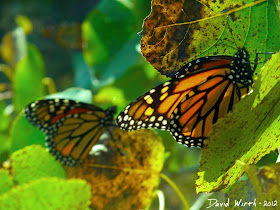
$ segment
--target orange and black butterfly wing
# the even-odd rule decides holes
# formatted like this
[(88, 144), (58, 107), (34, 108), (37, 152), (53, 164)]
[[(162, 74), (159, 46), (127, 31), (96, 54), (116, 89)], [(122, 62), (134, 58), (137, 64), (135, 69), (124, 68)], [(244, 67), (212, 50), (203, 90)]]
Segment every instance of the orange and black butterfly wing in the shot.
[[(247, 51), (243, 48), (238, 51), (234, 57), (220, 56), (212, 56), (208, 62), (204, 62), (199, 68), (216, 68), (221, 70), (219, 74), (210, 76), (207, 80), (199, 85), (179, 103), (178, 107), (174, 111), (171, 117), (169, 130), (178, 142), (186, 145), (190, 147), (203, 147), (203, 142), (207, 137), (213, 126), (217, 121), (219, 119), (225, 116), (228, 112), (232, 110), (235, 104), (240, 101), (241, 97), (249, 92), (249, 86), (252, 85), (252, 72)], [(183, 71), (179, 71), (178, 76), (183, 75)], [(223, 58), (222, 60), (216, 59), (215, 61), (215, 57)], [(212, 67), (211, 65), (215, 63)]]
[[(125, 108), (118, 116), (116, 120), (117, 123), (122, 129), (130, 131), (131, 130), (136, 130), (144, 128), (151, 128), (166, 129), (168, 126), (169, 118), (168, 114), (172, 112), (172, 107), (167, 104), (165, 106), (165, 102), (170, 103), (164, 99), (165, 97), (171, 95), (172, 89), (174, 84), (167, 82), (163, 84), (156, 87), (152, 89), (148, 92), (141, 96)], [(163, 106), (160, 106), (160, 102), (162, 102)]]
[[(232, 110), (234, 105), (240, 100), (241, 96), (249, 92), (249, 86), (252, 85), (252, 72), (247, 51), (243, 48), (238, 51), (234, 57), (224, 56), (213, 56), (200, 59), (203, 64), (198, 64), (192, 63), (190, 66), (198, 65), (198, 68), (210, 69), (215, 68), (220, 69), (220, 73), (212, 76), (198, 86), (180, 102), (171, 117), (169, 130), (177, 141), (190, 147), (203, 147), (203, 142), (207, 137), (213, 126), (217, 121), (220, 118), (224, 117), (228, 112)], [(184, 75), (184, 71), (182, 70), (177, 72), (177, 76), (180, 77)], [(195, 68), (191, 68), (192, 71)]]
[(73, 166), (81, 160), (85, 158), (94, 144), (96, 143), (107, 127), (113, 125), (113, 116), (115, 112), (115, 106), (105, 111), (95, 106), (66, 99), (50, 99), (48, 100), (42, 100), (34, 102), (27, 106), (24, 111), (24, 114), (28, 120), (46, 134), (46, 145), (50, 153), (54, 155), (56, 159), (66, 165)]
[(252, 71), (249, 59), (249, 55), (246, 49), (244, 47), (239, 49), (237, 53), (233, 56), (222, 55), (210, 56), (199, 58), (190, 62), (183, 66), (177, 71), (176, 72), (173, 77), (175, 78), (179, 78), (189, 74), (195, 73), (199, 73), (202, 70), (206, 70), (222, 68), (229, 68), (232, 70), (231, 71), (230, 75), (234, 76), (230, 80), (236, 81), (241, 83), (242, 85), (245, 81), (249, 81), (248, 82), (245, 86), (252, 84), (252, 75), (253, 71)]
[(200, 58), (197, 59), (190, 62), (183, 66), (174, 74), (174, 78), (180, 78), (180, 77), (188, 75), (188, 74), (197, 73), (202, 70), (205, 70), (219, 68), (227, 67), (232, 60), (233, 60), (233, 56), (219, 55), (215, 56), (211, 56)]
[(235, 56), (213, 56), (201, 58), (186, 65), (176, 73), (173, 79), (155, 88), (141, 96), (124, 109), (117, 118), (117, 123), (123, 130), (133, 130), (152, 127), (170, 131), (178, 142), (190, 147), (195, 146), (202, 147), (204, 139), (207, 137), (214, 123), (220, 118), (225, 116), (240, 99), (242, 95), (248, 93), (249, 87), (252, 83), (252, 72), (247, 51), (243, 48), (238, 51)]
[(188, 94), (185, 97), (178, 105), (171, 116), (168, 130), (170, 131), (178, 143), (181, 143), (189, 147), (203, 147), (203, 142), (207, 137), (213, 126), (217, 121), (219, 119), (225, 117), (226, 114), (233, 109), (234, 104), (240, 101), (241, 96), (249, 92), (249, 88), (241, 86), (228, 80), (226, 75), (229, 69), (224, 68), (219, 75), (209, 77), (205, 82), (201, 84)]
[[(189, 63), (184, 66), (175, 74), (173, 79), (158, 86), (152, 89), (148, 92), (138, 98), (124, 109), (118, 116), (116, 121), (120, 128), (130, 131), (145, 128), (156, 128), (166, 130), (168, 126), (172, 112), (182, 99), (189, 91), (200, 83), (207, 79), (210, 74), (215, 71), (215, 68), (220, 67), (224, 65), (228, 65), (231, 61), (233, 57), (231, 56), (209, 56), (211, 57), (200, 58)], [(210, 73), (204, 72), (210, 70), (214, 70)], [(198, 77), (197, 75), (198, 71), (202, 73)], [(175, 88), (182, 89), (176, 92)]]
[(212, 70), (201, 71), (200, 74), (189, 74), (183, 77), (179, 78), (175, 78), (171, 80), (160, 85), (141, 96), (129, 105), (121, 112), (117, 118), (116, 122), (122, 129), (127, 130), (135, 130), (143, 128), (156, 128), (160, 129), (167, 130), (172, 113), (187, 94), (191, 94), (193, 89), (206, 80), (212, 75), (219, 74), (220, 70), (214, 69), (210, 69)]

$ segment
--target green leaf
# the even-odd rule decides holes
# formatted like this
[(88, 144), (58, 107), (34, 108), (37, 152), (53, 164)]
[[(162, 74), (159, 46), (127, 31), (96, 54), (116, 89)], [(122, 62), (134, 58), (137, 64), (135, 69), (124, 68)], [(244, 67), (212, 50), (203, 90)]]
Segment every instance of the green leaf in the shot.
[(86, 48), (84, 51), (85, 60), (92, 66), (103, 62), (108, 59), (108, 56), (113, 56), (119, 49), (132, 35), (134, 31), (132, 25), (134, 18), (130, 10), (118, 1), (114, 0), (109, 2), (103, 1), (98, 5), (97, 9), (93, 10), (86, 19), (82, 27), (82, 31), (83, 37), (87, 44)]
[[(234, 55), (238, 48), (245, 46), (248, 51), (252, 55), (259, 51), (268, 52), (266, 51), (274, 52), (280, 49), (280, 32), (280, 20), (273, 0), (261, 0), (255, 1), (251, 0), (237, 1), (228, 0), (218, 1), (192, 1), (192, 4), (188, 1), (175, 0), (171, 1), (153, 0), (151, 13), (144, 21), (142, 32), (143, 36), (141, 43), (141, 50), (145, 58), (161, 73), (165, 75), (170, 75), (190, 61), (196, 58), (217, 54)], [(249, 60), (253, 63), (254, 56)]]
[[(149, 15), (151, 8), (151, 1), (149, 0), (137, 0), (131, 1), (121, 0), (121, 2), (130, 4), (131, 11), (132, 11), (134, 15), (137, 20), (137, 26), (136, 26), (138, 33), (141, 29), (143, 24), (143, 20)], [(130, 3), (133, 2), (133, 4)]]
[(0, 101), (0, 140), (0, 163), (8, 159), (9, 154), (11, 145), (9, 139), (9, 129), (11, 118), (11, 116), (7, 114), (7, 108), (4, 102), (5, 101)]
[(22, 113), (20, 113), (14, 121), (12, 126), (10, 138), (11, 142), (11, 151), (13, 152), (33, 144), (39, 144), (43, 146), (45, 145), (45, 135), (37, 128), (29, 123), (29, 121), (24, 117)]
[(42, 80), (45, 75), (44, 63), (42, 57), (40, 53), (34, 45), (29, 44), (27, 48), (27, 55), (18, 62), (15, 69), (13, 84), (14, 97), (13, 102), (16, 111), (20, 111), (24, 107), (31, 102), (45, 95), (44, 87), (42, 83)]
[(53, 156), (47, 152), (48, 151), (41, 146), (37, 145), (32, 145), (18, 151), (14, 152), (11, 156), (12, 164), (14, 179), (18, 184), (22, 184), (34, 180), (45, 177), (54, 177), (65, 178), (65, 174), (64, 170), (62, 166), (59, 162), (55, 160)]
[(139, 48), (139, 43), (140, 37), (136, 34), (141, 28), (143, 17), (147, 15), (149, 11), (149, 1), (139, 1), (141, 0), (132, 1), (103, 0), (99, 4), (88, 16), (82, 26), (83, 39), (86, 44), (83, 52), (85, 60), (92, 68), (92, 74), (93, 84), (95, 88), (102, 87), (113, 82), (117, 78), (118, 78), (129, 68), (143, 58), (141, 55)]
[(0, 209), (88, 209), (90, 202), (90, 198), (91, 194), (89, 185), (85, 181), (81, 180), (62, 180), (55, 178), (50, 178), (46, 179), (41, 179), (28, 184), (25, 184), (14, 188), (0, 197)]
[(0, 132), (2, 131), (6, 132), (9, 127), (9, 124), (11, 120), (9, 115), (5, 112), (6, 108), (6, 103), (5, 105), (4, 101), (1, 100), (0, 103), (0, 120), (1, 118), (0, 123)]
[[(135, 37), (138, 30), (135, 26), (140, 21), (134, 16), (130, 6), (134, 5), (133, 1), (131, 3), (114, 0), (105, 0), (100, 2), (96, 9), (89, 14), (82, 26), (82, 31), (83, 39), (87, 44), (83, 51), (85, 60), (90, 66), (94, 67), (93, 78), (97, 81), (101, 80), (101, 83), (95, 83), (94, 86), (104, 86), (104, 85), (112, 82), (114, 78), (126, 70), (136, 58), (140, 57), (140, 53), (136, 51), (135, 41), (139, 40), (139, 37)], [(118, 58), (122, 58), (123, 62), (119, 63)], [(113, 74), (110, 70), (114, 69)], [(123, 60), (127, 60), (127, 63)]]
[(126, 105), (122, 103), (126, 100), (125, 99), (123, 94), (123, 90), (120, 89), (115, 87), (116, 86), (106, 86), (102, 88), (98, 91), (98, 93), (94, 95), (94, 102), (98, 104), (102, 104), (111, 105), (112, 103), (112, 99), (114, 99), (113, 102), (113, 104), (118, 104), (118, 105), (122, 104), (123, 106)]
[(105, 45), (102, 41), (100, 36), (94, 27), (92, 26), (90, 21), (88, 20), (86, 20), (82, 25), (83, 38), (87, 43), (87, 45), (85, 49), (84, 50), (84, 57), (87, 62), (89, 65), (93, 65), (104, 62), (107, 58), (109, 53), (108, 52)]
[(0, 169), (0, 196), (3, 192), (4, 193), (8, 191), (12, 188), (13, 184), (13, 182), (12, 178), (9, 173), (9, 171), (2, 169)]
[[(136, 63), (140, 63), (140, 61), (142, 65), (145, 62), (142, 55), (141, 55), (139, 46), (140, 38), (138, 35), (135, 35), (134, 38), (126, 42), (112, 58), (106, 62), (106, 65), (103, 76), (109, 80), (109, 82), (111, 82), (113, 78), (119, 78), (119, 77)], [(154, 70), (151, 71), (155, 72)]]
[[(166, 78), (156, 73), (151, 65), (145, 62), (144, 64), (137, 64), (133, 65), (119, 78), (113, 83), (114, 86), (120, 90), (121, 90), (122, 94), (122, 99), (121, 97), (118, 104), (117, 102), (117, 105), (123, 107), (129, 103), (134, 100), (140, 95), (152, 88), (159, 82), (163, 82)], [(150, 71), (154, 72), (157, 74), (150, 73)]]
[(277, 151), (273, 151), (268, 154), (262, 157), (256, 164), (256, 166), (260, 167), (272, 164), (276, 162), (277, 162), (278, 154), (278, 152)]
[(196, 182), (197, 188), (197, 192), (208, 192), (221, 190), (230, 186), (238, 180), (244, 172), (244, 168), (239, 161), (249, 164), (254, 164), (265, 155), (276, 149), (280, 146), (280, 114), (280, 101), (279, 97), (280, 93), (280, 66), (279, 68), (280, 52), (272, 56), (268, 63), (264, 66), (259, 74), (258, 78), (253, 87), (253, 93), (247, 96), (236, 105), (233, 113), (229, 113), (225, 118), (220, 120), (215, 124), (209, 137), (205, 141), (205, 145), (203, 148), (200, 162), (201, 166), (198, 173), (199, 177)]
[(10, 152), (11, 148), (11, 143), (10, 143), (8, 134), (2, 134), (0, 131), (0, 164), (8, 159), (9, 157)]

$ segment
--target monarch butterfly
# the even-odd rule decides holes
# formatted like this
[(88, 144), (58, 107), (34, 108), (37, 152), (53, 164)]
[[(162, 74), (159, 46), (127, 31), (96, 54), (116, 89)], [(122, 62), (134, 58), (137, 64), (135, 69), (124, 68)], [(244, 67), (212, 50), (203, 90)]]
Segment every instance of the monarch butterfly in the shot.
[(248, 52), (242, 47), (234, 56), (228, 56), (222, 55), (203, 57), (188, 63), (177, 71), (172, 79), (152, 89), (148, 92), (138, 98), (124, 109), (117, 117), (116, 122), (120, 128), (129, 131), (144, 128), (156, 128), (170, 131), (176, 141), (189, 147), (203, 147), (203, 142), (207, 137), (213, 125), (220, 118), (225, 116), (241, 98), (241, 96), (249, 92), (249, 87), (253, 84), (252, 77), (253, 72), (250, 65)]
[(54, 155), (56, 159), (60, 161), (63, 165), (73, 166), (85, 158), (88, 154), (94, 144), (98, 141), (99, 137), (103, 134), (107, 127), (114, 125), (113, 116), (116, 112), (116, 107), (111, 107), (104, 111), (98, 107), (88, 104), (65, 99), (49, 99), (47, 100), (42, 100), (36, 101), (28, 105), (24, 110), (24, 115), (30, 122), (32, 124), (37, 127), (46, 134), (46, 146), (50, 153)]

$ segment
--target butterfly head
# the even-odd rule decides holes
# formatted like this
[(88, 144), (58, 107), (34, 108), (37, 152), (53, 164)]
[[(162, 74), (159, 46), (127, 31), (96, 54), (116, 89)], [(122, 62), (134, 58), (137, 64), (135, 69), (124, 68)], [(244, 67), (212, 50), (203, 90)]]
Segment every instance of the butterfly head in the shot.
[(106, 109), (105, 114), (106, 116), (104, 120), (102, 118), (102, 120), (101, 124), (106, 127), (108, 126), (112, 126), (116, 124), (115, 123), (113, 119), (114, 116), (117, 110), (117, 107), (115, 106), (111, 106), (113, 107), (108, 107), (110, 108)]
[(245, 86), (250, 86), (253, 84), (252, 75), (253, 73), (249, 59), (249, 55), (245, 48), (242, 48), (238, 50), (238, 51), (235, 55), (230, 65), (231, 65), (231, 73), (229, 76), (229, 78), (235, 81), (235, 82), (243, 84)]
[(111, 115), (113, 116), (116, 112), (117, 111), (117, 107), (115, 106), (111, 106), (113, 107), (108, 107), (110, 108), (106, 109), (106, 114)]

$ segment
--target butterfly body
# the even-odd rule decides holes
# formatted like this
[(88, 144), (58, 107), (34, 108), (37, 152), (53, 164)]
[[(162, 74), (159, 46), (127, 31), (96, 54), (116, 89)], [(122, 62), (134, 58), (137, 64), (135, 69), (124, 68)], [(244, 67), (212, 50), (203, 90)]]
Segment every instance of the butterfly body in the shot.
[(103, 134), (107, 127), (114, 125), (113, 116), (116, 111), (116, 107), (112, 107), (104, 111), (98, 107), (92, 105), (65, 99), (47, 99), (33, 102), (25, 108), (24, 113), (26, 117), (33, 125), (37, 127), (46, 134), (46, 146), (50, 152), (58, 160), (64, 164), (69, 166), (73, 166), (85, 158), (94, 144), (98, 141), (99, 137)]
[(141, 96), (125, 108), (118, 116), (116, 122), (123, 130), (134, 130), (144, 128), (156, 128), (170, 131), (179, 144), (181, 143), (189, 147), (203, 147), (203, 141), (208, 137), (213, 125), (220, 118), (224, 117), (240, 99), (242, 95), (247, 94), (252, 83), (252, 72), (249, 60), (249, 56), (245, 49), (240, 49), (235, 56), (211, 56), (198, 59), (187, 64), (177, 71), (172, 79), (152, 89), (148, 92)]

